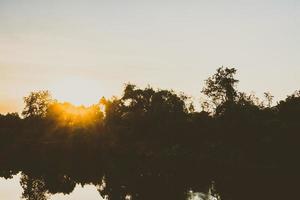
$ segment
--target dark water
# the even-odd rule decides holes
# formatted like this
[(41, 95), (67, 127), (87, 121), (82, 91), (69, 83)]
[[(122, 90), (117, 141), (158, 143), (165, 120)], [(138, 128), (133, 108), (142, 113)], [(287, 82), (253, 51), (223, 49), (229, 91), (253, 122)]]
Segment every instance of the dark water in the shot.
[[(203, 173), (203, 178), (199, 177), (195, 173), (195, 178), (191, 179), (187, 174), (186, 179), (176, 175), (172, 177), (143, 175), (138, 177), (133, 177), (123, 181), (121, 177), (108, 178), (108, 176), (104, 176), (97, 182), (93, 182), (83, 177), (81, 181), (73, 181), (71, 177), (66, 175), (62, 176), (58, 174), (47, 174), (40, 172), (38, 177), (34, 174), (28, 175), (24, 172), (20, 172), (6, 179), (3, 176), (0, 180), (0, 199), (12, 200), (13, 199), (19, 199), (23, 196), (24, 199), (33, 200), (37, 199), (41, 200), (48, 199), (55, 200), (78, 199), (84, 199), (88, 198), (89, 200), (98, 199), (124, 199), (128, 200), (141, 199), (160, 199), (164, 200), (168, 199), (189, 200), (217, 200), (224, 199), (228, 200), (249, 199), (285, 199), (295, 197), (298, 186), (296, 176), (287, 172), (279, 172), (273, 169), (267, 169), (258, 171), (248, 169), (237, 171), (233, 174), (219, 175), (217, 173), (213, 176)], [(214, 177), (214, 181), (208, 179)]]
[[(5, 181), (8, 185), (11, 179), (15, 180), (16, 174), (19, 179), (10, 190), (28, 200), (43, 200), (60, 195), (73, 195), (78, 193), (79, 188), (83, 197), (81, 199), (85, 197), (101, 199), (101, 197), (111, 200), (120, 200), (124, 199), (139, 200), (151, 200), (155, 199), (162, 200), (185, 200), (191, 197), (195, 199), (200, 198), (196, 193), (202, 193), (206, 194), (210, 191), (211, 196), (224, 200), (251, 200), (256, 199), (268, 200), (293, 198), (297, 197), (299, 174), (296, 167), (292, 168), (278, 167), (266, 167), (229, 165), (225, 163), (219, 163), (212, 160), (209, 162), (195, 162), (191, 159), (185, 156), (180, 159), (167, 159), (155, 158), (156, 163), (151, 159), (142, 159), (135, 157), (129, 157), (115, 156), (119, 159), (110, 159), (98, 156), (89, 157), (90, 154), (86, 153), (79, 156), (63, 155), (64, 151), (53, 151), (52, 159), (46, 154), (36, 151), (43, 148), (40, 146), (30, 153), (31, 157), (22, 156), (22, 152), (5, 154), (0, 161), (0, 175), (2, 182), (2, 186), (6, 187)], [(90, 190), (81, 188), (81, 186), (92, 188), (93, 194), (90, 194)], [(0, 196), (9, 190), (1, 189)], [(14, 192), (15, 188), (19, 192)]]

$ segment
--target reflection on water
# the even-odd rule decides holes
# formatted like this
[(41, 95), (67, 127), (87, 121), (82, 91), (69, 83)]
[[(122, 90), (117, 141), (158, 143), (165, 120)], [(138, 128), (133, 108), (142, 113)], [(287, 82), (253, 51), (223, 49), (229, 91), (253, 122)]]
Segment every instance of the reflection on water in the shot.
[(188, 198), (188, 200), (218, 200), (218, 198), (210, 195), (208, 194), (198, 192), (194, 192), (190, 191), (188, 195), (189, 195)]
[[(65, 195), (60, 193), (48, 196), (48, 200), (78, 200), (85, 199), (88, 197), (89, 200), (103, 200), (103, 199), (99, 194), (96, 187), (92, 185), (84, 185), (83, 187), (79, 184), (78, 183), (71, 194), (69, 194)], [(23, 190), (20, 184), (21, 173), (20, 173), (12, 177), (11, 179), (0, 178), (0, 199), (7, 200), (14, 200), (21, 199), (22, 194)]]
[[(59, 193), (51, 195), (46, 195), (47, 200), (78, 200), (85, 199), (88, 197), (89, 200), (105, 200), (106, 198), (105, 199), (100, 196), (99, 193), (94, 185), (88, 184), (81, 186), (80, 184), (76, 184), (76, 185), (73, 191), (69, 194), (65, 194)], [(11, 200), (21, 199), (22, 194), (23, 190), (20, 184), (20, 179), (21, 181), (22, 177), (21, 173), (17, 173), (19, 174), (15, 175), (10, 179), (0, 178), (0, 199)], [(187, 200), (219, 200), (221, 199), (213, 196), (212, 197), (213, 184), (208, 193), (193, 192), (191, 189), (187, 194)], [(129, 200), (133, 199), (129, 195), (125, 198)], [(42, 199), (44, 198), (38, 197), (36, 199)]]
[(20, 199), (22, 191), (22, 187), (21, 187), (19, 182), (20, 180), (21, 175), (20, 173), (14, 176), (10, 179), (6, 179), (1, 177), (0, 180), (0, 199), (9, 200), (13, 200)]
[(193, 192), (192, 190), (188, 191), (187, 196), (187, 200), (221, 200), (220, 196), (217, 192), (215, 188), (215, 184), (213, 181), (207, 193)]

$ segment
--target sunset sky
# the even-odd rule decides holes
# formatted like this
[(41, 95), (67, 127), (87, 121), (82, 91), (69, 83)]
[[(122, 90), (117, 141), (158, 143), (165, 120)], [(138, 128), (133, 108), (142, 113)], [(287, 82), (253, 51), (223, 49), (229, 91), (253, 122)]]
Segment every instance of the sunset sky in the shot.
[(130, 82), (142, 87), (148, 84), (157, 87), (182, 91), (194, 97), (197, 105), (205, 79), (214, 73), (216, 68), (223, 66), (238, 68), (239, 89), (248, 92), (254, 91), (259, 97), (266, 91), (270, 91), (278, 100), (300, 88), (300, 0), (215, 0), (157, 1), (133, 0), (129, 1), (79, 0), (0, 0), (0, 113), (20, 111), (23, 105), (22, 98), (31, 91), (46, 89), (50, 90), (55, 98), (62, 101), (70, 101), (76, 104), (95, 104), (101, 96), (121, 95), (124, 83)]

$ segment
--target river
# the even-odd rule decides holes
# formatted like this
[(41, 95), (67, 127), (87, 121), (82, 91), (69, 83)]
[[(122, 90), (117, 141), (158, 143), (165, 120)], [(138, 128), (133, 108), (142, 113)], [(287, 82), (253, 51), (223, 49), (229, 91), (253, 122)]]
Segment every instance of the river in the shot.
[[(48, 199), (51, 200), (80, 200), (84, 199), (93, 200), (104, 200), (106, 199), (102, 198), (94, 185), (88, 184), (81, 186), (80, 184), (76, 184), (75, 188), (74, 189), (71, 194), (63, 194), (59, 193), (59, 194), (48, 195)], [(10, 179), (0, 178), (0, 199), (7, 200), (14, 200), (21, 199), (22, 194), (23, 190), (20, 184), (21, 173), (15, 175)], [(214, 197), (206, 195), (208, 194), (198, 192), (194, 192), (190, 191), (188, 194), (187, 200), (204, 200), (207, 196), (208, 198), (210, 200), (218, 200)]]

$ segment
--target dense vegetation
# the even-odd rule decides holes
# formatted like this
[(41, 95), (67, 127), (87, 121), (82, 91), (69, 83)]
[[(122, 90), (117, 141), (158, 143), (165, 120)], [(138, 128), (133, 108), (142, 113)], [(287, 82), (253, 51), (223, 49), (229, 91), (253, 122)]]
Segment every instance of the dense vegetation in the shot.
[(217, 197), (219, 192), (223, 200), (254, 199), (285, 199), (296, 196), (297, 183), (299, 175), (300, 130), (300, 90), (274, 105), (272, 101), (273, 97), (270, 93), (265, 93), (265, 99), (261, 101), (256, 96), (237, 91), (236, 86), (238, 82), (235, 78), (236, 68), (219, 68), (215, 74), (207, 80), (202, 92), (208, 99), (202, 103), (202, 111), (196, 111), (188, 96), (167, 90), (156, 90), (150, 87), (141, 89), (131, 84), (126, 84), (122, 97), (109, 99), (102, 98), (97, 105), (77, 107), (69, 103), (63, 103), (52, 99), (48, 91), (33, 92), (24, 98), (25, 106), (21, 118), (16, 112), (0, 116), (0, 177), (10, 178), (15, 174), (22, 172), (21, 184), (23, 188), (23, 198), (33, 200), (46, 200), (48, 195), (61, 192), (66, 194), (72, 192), (76, 183), (85, 184), (91, 183), (96, 185), (101, 195), (113, 200), (129, 198), (143, 200), (162, 199), (185, 200), (188, 191), (207, 191), (214, 180), (217, 191), (213, 190), (212, 194)]

